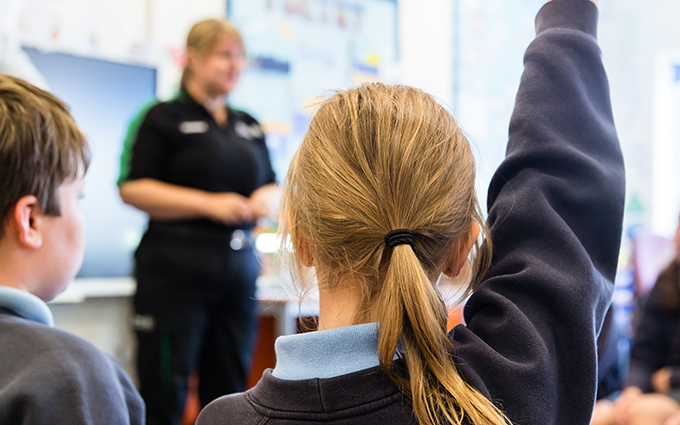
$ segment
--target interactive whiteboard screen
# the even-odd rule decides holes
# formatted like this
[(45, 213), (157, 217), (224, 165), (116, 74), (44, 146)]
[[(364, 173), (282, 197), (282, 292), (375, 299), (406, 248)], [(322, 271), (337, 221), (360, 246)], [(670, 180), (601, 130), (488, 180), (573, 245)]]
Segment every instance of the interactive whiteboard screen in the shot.
[(42, 52), (35, 49), (25, 48), (34, 64), (45, 77), (50, 87), (50, 91), (69, 105), (72, 114), (91, 144), (92, 161), (86, 177), (84, 197), (81, 204), (86, 220), (86, 245), (84, 263), (78, 277), (117, 277), (131, 275), (133, 266), (133, 253), (144, 229), (147, 216), (121, 202), (116, 184), (123, 141), (129, 122), (143, 104), (153, 100), (156, 92), (156, 69), (147, 67), (106, 61), (67, 54)]

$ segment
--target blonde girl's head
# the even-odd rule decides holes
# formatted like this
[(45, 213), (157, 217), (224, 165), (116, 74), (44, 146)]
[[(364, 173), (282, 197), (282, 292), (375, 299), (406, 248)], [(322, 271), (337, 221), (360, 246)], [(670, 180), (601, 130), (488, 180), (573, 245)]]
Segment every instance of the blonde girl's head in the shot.
[[(468, 141), (452, 116), (430, 96), (414, 88), (374, 83), (337, 93), (322, 103), (290, 167), (283, 189), (282, 254), (298, 277), (305, 273), (299, 257), (309, 249), (321, 284), (335, 290), (348, 282), (361, 287), (362, 303), (354, 313), (355, 324), (378, 319), (380, 327), (379, 355), (381, 367), (403, 392), (411, 397), (415, 412), (422, 425), (436, 424), (442, 419), (459, 425), (466, 418), (476, 424), (506, 424), (502, 413), (477, 391), (463, 381), (452, 362), (450, 342), (446, 335), (447, 309), (435, 286), (442, 271), (450, 264), (463, 266), (478, 226), (487, 234), (476, 199), (474, 158)], [(395, 228), (413, 231), (413, 245), (386, 246), (384, 237)], [(483, 244), (484, 255), (477, 255), (473, 269), (482, 270), (489, 257), (490, 243)], [(397, 372), (393, 364), (395, 353), (404, 358), (408, 372), (406, 376)]]

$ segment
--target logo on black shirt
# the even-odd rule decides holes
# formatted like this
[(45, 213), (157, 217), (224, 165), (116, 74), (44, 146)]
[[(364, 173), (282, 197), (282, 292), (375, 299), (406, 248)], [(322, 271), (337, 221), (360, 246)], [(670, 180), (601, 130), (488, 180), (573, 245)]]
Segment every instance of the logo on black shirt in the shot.
[(259, 138), (263, 136), (262, 130), (258, 124), (254, 124), (248, 125), (242, 121), (238, 121), (235, 125), (234, 129), (237, 135), (245, 139), (251, 140), (252, 139)]
[(184, 134), (202, 134), (207, 132), (209, 128), (209, 124), (205, 121), (184, 121), (180, 123), (179, 128), (180, 132)]

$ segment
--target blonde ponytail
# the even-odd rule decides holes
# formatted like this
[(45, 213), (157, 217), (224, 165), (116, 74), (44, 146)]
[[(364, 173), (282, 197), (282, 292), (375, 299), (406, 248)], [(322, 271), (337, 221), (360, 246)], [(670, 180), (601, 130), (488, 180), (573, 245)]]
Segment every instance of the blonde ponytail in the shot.
[[(474, 159), (468, 142), (452, 116), (431, 97), (414, 88), (375, 83), (339, 92), (322, 103), (291, 164), (283, 188), (280, 255), (293, 274), (293, 281), (300, 283), (305, 272), (300, 260), (298, 241), (303, 235), (312, 250), (316, 269), (323, 270), (323, 285), (333, 290), (348, 281), (360, 286), (363, 296), (362, 303), (354, 314), (354, 323), (365, 323), (377, 311), (379, 326), (379, 356), (382, 369), (412, 401), (416, 416), (422, 425), (435, 425), (444, 421), (460, 425), (465, 419), (476, 425), (501, 425), (509, 423), (500, 410), (462, 379), (455, 367), (451, 343), (446, 334), (447, 309), (435, 286), (449, 254), (456, 244), (466, 240), (474, 220), (488, 236), (476, 199)], [(395, 229), (410, 229), (413, 233), (413, 245), (385, 246), (385, 234)], [(491, 245), (489, 240), (481, 247), (476, 244), (474, 269), (480, 277), (489, 265)], [(394, 362), (395, 355), (405, 360), (406, 372), (400, 370)], [(471, 291), (481, 279), (476, 276), (466, 290)]]
[[(447, 310), (444, 301), (429, 279), (410, 245), (399, 245), (392, 250), (380, 298), (380, 328), (379, 357), (384, 371), (398, 386), (405, 393), (410, 395), (416, 415), (421, 425), (437, 425), (443, 418), (447, 423), (461, 424), (465, 417), (474, 424), (508, 424), (501, 412), (477, 391), (466, 383), (456, 370), (451, 354), (451, 343), (446, 334)], [(394, 370), (393, 360), (400, 344), (402, 345), (402, 356), (406, 363), (408, 376), (404, 377)]]

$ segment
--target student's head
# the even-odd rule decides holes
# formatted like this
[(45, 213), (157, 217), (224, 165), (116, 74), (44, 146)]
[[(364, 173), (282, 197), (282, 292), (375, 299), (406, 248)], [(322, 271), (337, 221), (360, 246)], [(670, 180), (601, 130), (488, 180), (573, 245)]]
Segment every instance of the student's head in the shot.
[(10, 255), (18, 262), (32, 263), (36, 269), (27, 272), (37, 279), (33, 282), (26, 282), (27, 290), (44, 299), (48, 299), (56, 295), (77, 272), (83, 260), (84, 234), (83, 217), (77, 202), (81, 195), (84, 175), (89, 165), (89, 148), (85, 138), (76, 125), (67, 108), (58, 98), (19, 79), (0, 74), (0, 217), (2, 221), (0, 228), (0, 246), (4, 249), (3, 254)]
[(185, 87), (191, 79), (202, 85), (211, 94), (226, 94), (232, 91), (235, 87), (245, 66), (245, 52), (243, 40), (237, 30), (228, 21), (213, 19), (208, 19), (196, 23), (189, 32), (186, 45), (187, 60), (182, 76), (182, 86)]
[[(314, 267), (319, 283), (332, 289), (347, 285), (358, 285), (363, 295), (362, 305), (354, 314), (356, 324), (376, 320), (380, 323), (379, 355), (382, 367), (404, 392), (412, 396), (416, 412), (421, 423), (430, 424), (435, 411), (462, 420), (461, 411), (476, 423), (503, 423), (500, 415), (487, 400), (463, 381), (451, 363), (449, 352), (450, 343), (446, 335), (447, 309), (435, 286), (442, 272), (454, 276), (462, 269), (481, 229), (487, 234), (479, 209), (475, 191), (475, 163), (469, 143), (452, 116), (429, 95), (411, 87), (371, 84), (339, 92), (322, 103), (291, 164), (284, 187), (282, 212), (284, 220), (282, 254), (288, 249), (295, 270), (303, 271), (303, 265)], [(383, 238), (394, 229), (410, 229), (414, 235), (413, 248), (408, 243), (388, 248)], [(393, 373), (392, 360), (399, 344), (403, 344), (410, 380)]]
[(676, 229), (675, 237), (674, 238), (676, 250), (676, 258), (679, 262), (680, 260), (680, 221), (679, 224), (677, 228)]

